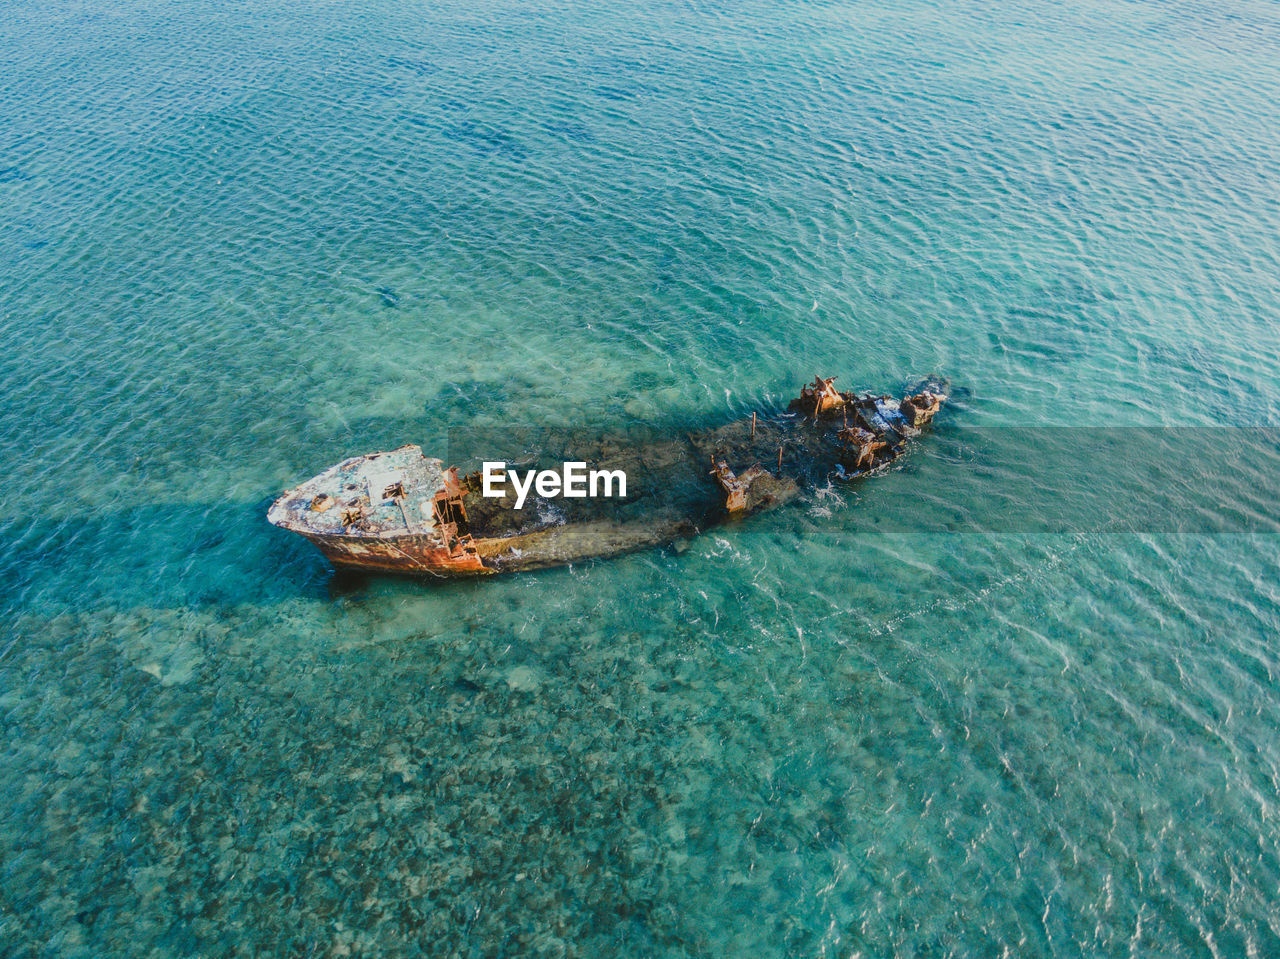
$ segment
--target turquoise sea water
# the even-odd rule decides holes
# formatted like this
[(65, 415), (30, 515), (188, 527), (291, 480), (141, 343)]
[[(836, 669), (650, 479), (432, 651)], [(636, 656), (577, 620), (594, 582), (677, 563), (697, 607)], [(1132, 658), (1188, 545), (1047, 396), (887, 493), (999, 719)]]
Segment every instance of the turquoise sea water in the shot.
[[(743, 3), (16, 2), (0, 9), (0, 448), (7, 468), (0, 522), (0, 951), (7, 955), (856, 956), (1264, 956), (1280, 954), (1280, 527), (1274, 519), (1277, 449), (1267, 433), (1233, 457), (1223, 500), (1262, 491), (1226, 525), (1196, 521), (1213, 483), (1154, 512), (1060, 510), (1063, 495), (988, 453), (1009, 427), (1026, 447), (1061, 447), (1062, 427), (1105, 426), (1107, 462), (1126, 465), (1126, 428), (1280, 423), (1280, 12), (1261, 2)], [(935, 371), (951, 378), (956, 400), (906, 465), (851, 492), (814, 491), (796, 506), (664, 551), (507, 579), (440, 585), (334, 576), (311, 546), (264, 523), (274, 494), (345, 456), (414, 441), (430, 449), (503, 423), (715, 424), (780, 400), (817, 372), (880, 390)]]

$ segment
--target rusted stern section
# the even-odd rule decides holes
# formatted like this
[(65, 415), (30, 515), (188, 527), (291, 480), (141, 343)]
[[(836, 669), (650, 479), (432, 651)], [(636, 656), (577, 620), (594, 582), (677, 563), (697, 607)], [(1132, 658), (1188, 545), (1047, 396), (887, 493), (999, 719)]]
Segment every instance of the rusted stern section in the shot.
[(469, 522), (464, 501), (465, 491), (460, 482), (457, 467), (450, 467), (442, 472), (443, 485), (432, 501), (436, 529), (449, 558), (448, 568), (452, 572), (469, 572), (482, 574), (494, 572), (482, 563), (473, 535), (468, 530)]
[(467, 525), (467, 514), (463, 501), (464, 492), (455, 468), (443, 469), (440, 460), (424, 457), (417, 446), (406, 446), (395, 450), (347, 459), (277, 499), (267, 514), (272, 524), (297, 532), (313, 542), (331, 562), (339, 565), (448, 576), (485, 574), (493, 572), (481, 559)]

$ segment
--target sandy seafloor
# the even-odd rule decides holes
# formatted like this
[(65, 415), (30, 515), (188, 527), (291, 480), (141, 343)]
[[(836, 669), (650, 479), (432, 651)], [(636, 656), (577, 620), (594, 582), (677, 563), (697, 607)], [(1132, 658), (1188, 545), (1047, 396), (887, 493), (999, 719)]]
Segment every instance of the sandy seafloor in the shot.
[[(0, 952), (7, 956), (1267, 956), (1280, 954), (1280, 584), (1274, 435), (1225, 440), (1207, 427), (1280, 423), (1280, 14), (1271, 3), (1121, 2), (362, 3), (14, 2), (0, 10), (0, 436), (6, 474), (0, 509)], [(951, 378), (955, 397), (927, 442), (890, 474), (662, 551), (513, 578), (442, 585), (334, 576), (314, 549), (263, 521), (273, 494), (347, 455), (414, 441), (430, 449), (494, 424), (713, 424), (778, 402), (816, 372), (880, 390), (935, 371)], [(1210, 478), (1141, 509), (1074, 473), (1056, 487), (1019, 467), (1073, 439), (1122, 481), (1132, 460)], [(993, 455), (1006, 438), (1027, 456)]]

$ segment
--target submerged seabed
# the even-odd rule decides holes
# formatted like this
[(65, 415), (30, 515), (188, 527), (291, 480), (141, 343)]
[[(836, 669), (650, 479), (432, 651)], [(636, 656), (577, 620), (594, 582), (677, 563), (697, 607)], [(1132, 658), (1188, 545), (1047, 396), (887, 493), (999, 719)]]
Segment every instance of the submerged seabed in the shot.
[[(0, 16), (0, 379), (0, 447), (6, 462), (0, 680), (0, 940), (11, 955), (1169, 955), (1280, 953), (1276, 632), (1280, 631), (1274, 441), (1232, 444), (1222, 523), (1203, 519), (1212, 484), (1164, 489), (1158, 508), (1091, 510), (1092, 474), (1068, 469), (1041, 485), (1000, 450), (1004, 426), (1107, 426), (1082, 455), (1124, 462), (1126, 428), (1280, 421), (1280, 190), (1280, 21), (1268, 4), (792, 4), (393, 5), (8, 5)], [(661, 552), (489, 582), (435, 585), (333, 576), (310, 546), (264, 523), (272, 495), (346, 455), (518, 423), (717, 423), (778, 402), (817, 372), (878, 390), (936, 371), (957, 387), (934, 436), (890, 474)], [(1021, 431), (1017, 441), (1063, 454), (1063, 431)]]

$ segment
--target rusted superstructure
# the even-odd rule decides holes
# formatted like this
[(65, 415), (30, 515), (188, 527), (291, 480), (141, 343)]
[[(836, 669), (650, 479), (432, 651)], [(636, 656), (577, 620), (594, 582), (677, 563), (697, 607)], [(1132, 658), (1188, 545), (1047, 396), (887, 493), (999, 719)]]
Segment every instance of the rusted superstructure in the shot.
[(480, 473), (464, 476), (413, 446), (347, 459), (276, 499), (268, 513), (269, 522), (307, 537), (337, 566), (445, 577), (472, 576), (570, 563), (673, 542), (729, 519), (777, 506), (794, 497), (806, 484), (853, 480), (888, 466), (936, 415), (945, 399), (945, 387), (934, 380), (896, 400), (886, 395), (837, 391), (833, 378), (816, 377), (785, 410), (674, 437), (628, 445), (605, 441), (582, 444), (573, 455), (598, 467), (625, 471), (632, 482), (623, 500), (530, 498), (520, 510), (509, 486), (498, 497), (483, 497)]

